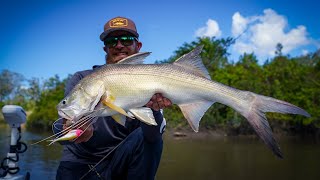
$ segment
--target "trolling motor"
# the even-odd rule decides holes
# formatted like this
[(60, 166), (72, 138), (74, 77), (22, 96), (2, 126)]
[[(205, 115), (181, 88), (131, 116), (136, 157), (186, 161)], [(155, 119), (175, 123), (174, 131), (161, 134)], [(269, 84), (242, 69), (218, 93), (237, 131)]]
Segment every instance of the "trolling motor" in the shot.
[(10, 149), (5, 158), (1, 161), (0, 174), (0, 180), (9, 179), (23, 179), (27, 180), (30, 179), (30, 174), (31, 173), (27, 172), (26, 176), (21, 175), (17, 175), (20, 169), (18, 165), (19, 157), (19, 153), (23, 153), (27, 150), (27, 146), (24, 142), (20, 142), (21, 136), (21, 129), (20, 125), (26, 122), (26, 114), (22, 107), (14, 105), (5, 105), (2, 109), (2, 111), (5, 121), (10, 125), (11, 129), (11, 136)]

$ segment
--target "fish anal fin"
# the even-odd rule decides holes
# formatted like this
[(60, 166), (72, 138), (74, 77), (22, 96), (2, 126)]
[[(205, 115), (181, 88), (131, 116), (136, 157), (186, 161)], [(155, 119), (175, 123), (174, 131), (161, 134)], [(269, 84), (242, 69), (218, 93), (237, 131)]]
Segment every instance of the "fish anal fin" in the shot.
[(198, 132), (199, 128), (199, 124), (201, 119), (205, 113), (208, 109), (214, 102), (206, 101), (199, 101), (201, 102), (196, 102), (185, 104), (180, 104), (178, 105), (180, 108), (184, 116), (187, 120), (190, 125), (195, 132)]
[(149, 125), (154, 125), (156, 126), (157, 124), (155, 120), (153, 115), (153, 111), (150, 108), (144, 107), (140, 108), (137, 108), (129, 109), (129, 113), (132, 113), (134, 117), (145, 123)]

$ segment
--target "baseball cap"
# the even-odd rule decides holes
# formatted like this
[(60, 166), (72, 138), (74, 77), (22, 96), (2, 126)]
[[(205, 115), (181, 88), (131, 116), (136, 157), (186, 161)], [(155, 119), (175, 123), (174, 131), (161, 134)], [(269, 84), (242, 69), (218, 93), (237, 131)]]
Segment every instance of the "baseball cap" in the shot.
[(139, 35), (137, 31), (135, 23), (130, 19), (128, 18), (118, 16), (118, 17), (113, 18), (108, 21), (104, 26), (104, 31), (100, 36), (100, 40), (103, 41), (108, 35), (110, 33), (114, 31), (121, 30), (129, 32), (138, 38), (139, 36)]

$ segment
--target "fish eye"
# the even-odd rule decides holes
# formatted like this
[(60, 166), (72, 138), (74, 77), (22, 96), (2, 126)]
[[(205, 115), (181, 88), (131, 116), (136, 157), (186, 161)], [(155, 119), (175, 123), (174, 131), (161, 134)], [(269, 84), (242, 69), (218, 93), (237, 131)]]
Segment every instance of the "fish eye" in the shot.
[(66, 100), (63, 100), (62, 103), (64, 106), (66, 104)]

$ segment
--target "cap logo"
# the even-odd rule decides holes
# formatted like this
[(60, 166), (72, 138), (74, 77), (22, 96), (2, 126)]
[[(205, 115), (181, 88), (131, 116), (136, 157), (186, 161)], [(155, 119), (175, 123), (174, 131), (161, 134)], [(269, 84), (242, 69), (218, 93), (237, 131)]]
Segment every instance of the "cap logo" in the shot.
[(128, 20), (123, 18), (114, 18), (116, 19), (112, 19), (109, 23), (110, 27), (115, 28), (120, 27), (124, 27), (128, 26)]

